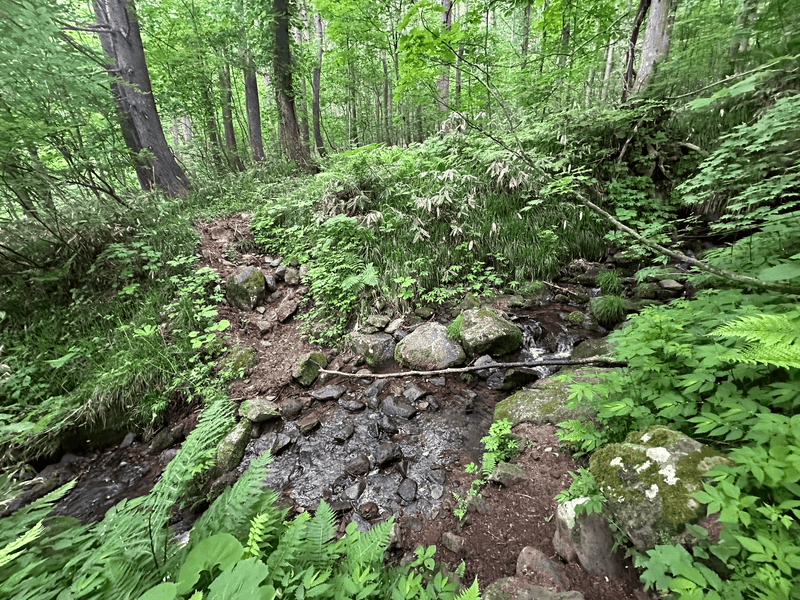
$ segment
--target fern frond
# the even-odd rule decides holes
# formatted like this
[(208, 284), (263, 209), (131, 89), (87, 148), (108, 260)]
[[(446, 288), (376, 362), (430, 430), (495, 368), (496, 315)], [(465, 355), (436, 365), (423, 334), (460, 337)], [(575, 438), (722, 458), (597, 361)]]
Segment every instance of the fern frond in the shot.
[(332, 552), (330, 541), (335, 537), (335, 514), (323, 499), (320, 504), (314, 516), (308, 524), (303, 545), (303, 564), (322, 569), (330, 566), (337, 558)]
[(481, 600), (478, 584), (477, 577), (476, 577), (473, 582), (471, 586), (456, 597), (456, 600)]
[(309, 518), (309, 514), (305, 512), (297, 516), (288, 526), (281, 538), (275, 551), (271, 553), (266, 562), (269, 569), (270, 577), (272, 581), (280, 580), (287, 570), (294, 571), (293, 564), (300, 549), (305, 536), (306, 528)]
[(349, 569), (351, 570), (369, 565), (377, 561), (382, 561), (386, 549), (388, 545), (394, 522), (393, 517), (388, 520), (375, 525), (365, 533), (359, 535), (355, 542), (348, 546), (346, 556), (346, 561)]
[(46, 530), (40, 520), (36, 525), (14, 541), (8, 544), (4, 547), (0, 549), (0, 567), (10, 562), (23, 552), (18, 550), (37, 538)]
[(800, 321), (795, 313), (790, 314), (764, 314), (739, 318), (715, 329), (710, 335), (725, 338), (742, 338), (751, 343), (745, 347), (731, 350), (724, 355), (725, 359), (753, 364), (760, 363), (786, 368), (800, 368)]

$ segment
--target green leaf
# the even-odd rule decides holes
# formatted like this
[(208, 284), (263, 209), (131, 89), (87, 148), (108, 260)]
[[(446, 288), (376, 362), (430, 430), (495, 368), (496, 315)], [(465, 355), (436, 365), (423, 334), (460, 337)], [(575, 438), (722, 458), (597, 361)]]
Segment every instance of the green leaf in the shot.
[(788, 280), (800, 277), (800, 264), (795, 262), (790, 263), (782, 263), (778, 265), (761, 270), (758, 275), (759, 279), (766, 281), (777, 281)]
[(194, 586), (200, 578), (201, 571), (211, 571), (217, 564), (222, 571), (229, 569), (241, 559), (244, 549), (235, 537), (228, 533), (221, 533), (209, 537), (201, 541), (189, 554), (180, 570), (177, 586), (177, 593), (183, 595), (193, 590)]
[(757, 541), (751, 538), (736, 535), (735, 537), (740, 543), (743, 547), (752, 553), (764, 553), (764, 549), (762, 545)]

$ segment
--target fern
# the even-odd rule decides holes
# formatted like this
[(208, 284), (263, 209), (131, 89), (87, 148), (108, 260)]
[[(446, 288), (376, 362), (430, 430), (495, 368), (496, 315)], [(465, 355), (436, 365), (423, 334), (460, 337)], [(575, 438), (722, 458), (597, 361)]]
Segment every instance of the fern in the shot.
[(346, 529), (347, 537), (351, 540), (347, 547), (346, 558), (346, 569), (351, 570), (360, 567), (365, 567), (382, 560), (385, 551), (388, 546), (390, 537), (394, 522), (393, 517), (388, 520), (375, 525), (365, 533), (359, 533), (354, 523)]
[(724, 338), (743, 338), (749, 343), (743, 348), (732, 349), (722, 356), (726, 359), (751, 364), (760, 363), (787, 368), (800, 368), (800, 318), (797, 312), (780, 314), (764, 314), (753, 316), (742, 317), (719, 327), (712, 332), (712, 336)]
[(330, 542), (335, 537), (335, 515), (328, 504), (322, 500), (314, 516), (308, 524), (302, 549), (303, 553), (303, 564), (318, 568), (323, 568), (334, 562), (338, 555), (333, 552)]
[(299, 552), (301, 547), (309, 517), (309, 513), (300, 513), (288, 526), (281, 538), (275, 551), (266, 560), (272, 582), (279, 582), (289, 573), (293, 570), (291, 566)]
[(377, 273), (372, 263), (368, 263), (364, 268), (364, 270), (358, 274), (349, 276), (342, 281), (342, 288), (357, 294), (366, 287), (372, 287), (377, 286), (379, 282), (377, 277)]

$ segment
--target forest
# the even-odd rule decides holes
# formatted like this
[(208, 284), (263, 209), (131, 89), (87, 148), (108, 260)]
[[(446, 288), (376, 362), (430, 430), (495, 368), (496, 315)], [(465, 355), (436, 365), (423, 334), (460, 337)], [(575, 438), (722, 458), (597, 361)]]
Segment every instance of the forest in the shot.
[[(333, 497), (317, 495), (313, 511), (283, 504), (287, 492), (265, 488), (271, 451), (252, 457), (248, 467), (221, 467), (220, 449), (241, 425), (258, 378), (239, 346), (253, 330), (262, 366), (311, 350), (346, 383), (345, 355), (374, 366), (368, 352), (356, 349), (360, 334), (393, 337), (386, 323), (399, 319), (405, 336), (428, 320), (446, 326), (449, 339), (467, 348), (466, 313), (488, 305), (549, 311), (579, 339), (609, 339), (608, 368), (592, 382), (574, 377), (567, 407), (579, 414), (553, 423), (558, 450), (576, 461), (556, 501), (586, 501), (582, 511), (609, 520), (615, 549), (635, 571), (638, 598), (800, 600), (800, 7), (795, 0), (44, 0), (0, 1), (0, 599), (328, 598), (540, 598), (490, 594), (474, 565), (430, 545), (397, 554), (401, 510), (392, 517), (347, 523)], [(611, 493), (595, 466), (600, 458), (661, 426), (724, 458), (702, 476), (689, 497), (698, 517), (644, 548), (613, 512)], [(180, 420), (190, 420), (179, 447), (140, 493), (123, 497), (88, 521), (61, 509), (86, 475), (47, 477), (49, 465), (116, 449), (126, 432), (146, 447)], [(494, 412), (496, 423), (483, 429), (485, 451), (466, 496), (445, 489), (461, 532), (473, 496), (489, 496), (491, 467), (525, 450)], [(229, 275), (255, 263), (281, 273), (249, 307), (234, 311)], [(259, 391), (291, 426), (283, 410), (292, 394), (318, 408), (295, 374)], [(472, 363), (445, 379), (460, 391), (475, 388), (490, 408), (510, 394), (485, 388)], [(172, 529), (179, 511), (193, 514), (183, 540)]]

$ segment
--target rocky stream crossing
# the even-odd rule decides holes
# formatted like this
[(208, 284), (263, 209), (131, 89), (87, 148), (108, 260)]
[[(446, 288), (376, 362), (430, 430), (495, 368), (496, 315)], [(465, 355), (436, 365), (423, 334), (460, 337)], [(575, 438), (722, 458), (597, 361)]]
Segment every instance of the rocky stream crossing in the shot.
[[(555, 439), (555, 424), (567, 419), (591, 416), (565, 408), (568, 384), (552, 379), (556, 367), (500, 368), (496, 363), (593, 357), (609, 352), (604, 329), (590, 323), (589, 300), (601, 293), (594, 280), (600, 265), (578, 261), (560, 281), (526, 297), (502, 297), (483, 307), (472, 297), (447, 308), (420, 307), (412, 316), (375, 315), (357, 327), (347, 352), (315, 347), (300, 337), (295, 316), (306, 289), (300, 284), (305, 268), (249, 252), (247, 214), (203, 225), (201, 262), (217, 271), (226, 285), (230, 302), (219, 307), (220, 317), (230, 320), (228, 365), (245, 368), (245, 377), (231, 385), (230, 396), (240, 404), (241, 421), (225, 441), (225, 456), (218, 455), (218, 476), (203, 491), (212, 499), (237, 478), (254, 458), (268, 451), (274, 456), (264, 485), (281, 493), (281, 501), (297, 512), (315, 509), (324, 498), (341, 517), (341, 532), (353, 520), (363, 530), (393, 514), (396, 524), (389, 556), (404, 561), (417, 545), (437, 544), (437, 558), (454, 568), (464, 559), (466, 566), (465, 582), (478, 576), (485, 598), (592, 599), (650, 598), (622, 551), (612, 552), (609, 533), (597, 541), (600, 558), (589, 559), (564, 542), (563, 526), (557, 527), (555, 494), (571, 484), (569, 473), (578, 467)], [(178, 411), (167, 427), (145, 439), (131, 431), (119, 444), (88, 456), (67, 455), (41, 472), (46, 485), (27, 500), (76, 476), (78, 484), (56, 509), (86, 522), (97, 520), (117, 501), (146, 493), (196, 422), (197, 414)], [(481, 461), (482, 441), (494, 419), (510, 418), (523, 449), (514, 467), (496, 475), (460, 522), (453, 514), (456, 493), (463, 498), (473, 477), (463, 472), (465, 463)], [(466, 336), (462, 341), (468, 353), (446, 337), (444, 329), (459, 313), (501, 319), (521, 340), (505, 353), (507, 341), (469, 344)], [(464, 376), (456, 373), (377, 378), (404, 369), (395, 359), (413, 367), (434, 370), (462, 364), (486, 367)], [(665, 300), (683, 293), (683, 283), (670, 278), (666, 286), (655, 280), (645, 293)], [(573, 369), (573, 381), (595, 381), (601, 367), (583, 366)], [(196, 515), (177, 511), (173, 526), (177, 536), (187, 531)], [(261, 287), (237, 297), (232, 288), (256, 274)]]

